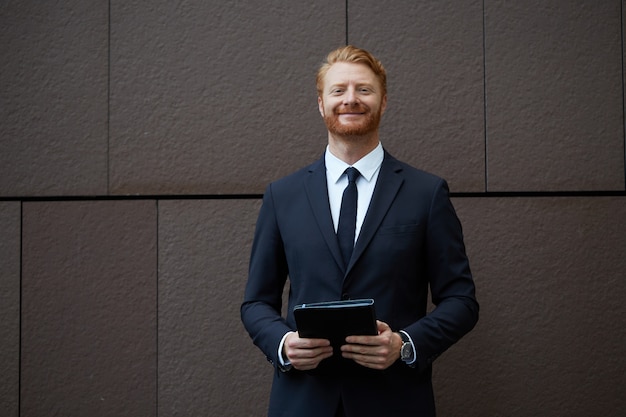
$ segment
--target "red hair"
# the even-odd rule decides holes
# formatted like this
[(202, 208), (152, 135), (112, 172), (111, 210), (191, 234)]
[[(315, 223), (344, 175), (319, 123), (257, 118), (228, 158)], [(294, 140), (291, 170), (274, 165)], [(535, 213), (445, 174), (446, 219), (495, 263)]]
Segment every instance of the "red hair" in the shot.
[(318, 95), (322, 97), (324, 78), (330, 67), (334, 64), (340, 62), (364, 64), (372, 70), (381, 84), (383, 96), (385, 96), (387, 91), (386, 84), (386, 71), (381, 62), (366, 50), (355, 47), (351, 45), (347, 45), (330, 52), (323, 63), (318, 70), (317, 74), (316, 83)]

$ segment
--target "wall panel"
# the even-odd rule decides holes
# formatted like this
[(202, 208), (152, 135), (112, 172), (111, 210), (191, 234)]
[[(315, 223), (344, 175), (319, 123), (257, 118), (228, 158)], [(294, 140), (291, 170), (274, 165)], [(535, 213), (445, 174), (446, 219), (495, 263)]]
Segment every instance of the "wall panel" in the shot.
[(624, 190), (624, 154), (622, 41), (621, 36), (620, 1), (581, 0), (570, 2), (551, 1), (507, 2), (487, 0), (485, 4), (485, 17), (488, 183), (488, 191)]
[(154, 201), (24, 202), (23, 218), (22, 340), (21, 349), (21, 417), (52, 415), (77, 416), (156, 416), (156, 205)]
[(388, 106), (381, 125), (381, 141), (395, 156), (416, 166), (444, 177), (449, 181), (452, 191), (485, 191), (485, 181), (482, 4), (478, 2), (451, 0), (432, 2), (398, 1), (391, 3), (370, 0), (349, 3), (348, 41), (357, 46), (370, 50), (382, 61), (388, 72)]
[[(268, 183), (321, 157), (328, 137), (317, 107), (314, 74), (327, 52), (348, 42), (369, 49), (382, 60), (388, 70), (389, 104), (380, 129), (383, 144), (395, 157), (448, 179), (452, 192), (476, 192), (475, 197), (455, 198), (478, 288), (482, 316), (475, 330), (435, 362), (435, 389), (440, 416), (620, 416), (626, 408), (625, 309), (626, 232), (623, 35), (626, 12), (623, 0), (521, 1), (340, 1), (292, 2), (284, 0), (222, 2), (193, 0), (140, 2), (115, 0), (38, 2), (27, 0), (0, 2), (0, 380), (0, 414), (11, 417), (62, 416), (264, 416), (273, 372), (238, 320), (259, 201), (240, 195), (261, 193)], [(622, 190), (621, 196), (559, 197), (562, 192)], [(493, 197), (483, 191), (539, 191), (538, 195)], [(142, 199), (146, 194), (164, 195), (161, 201)]]
[(17, 202), (0, 202), (0, 319), (0, 376), (0, 410), (3, 410), (3, 417), (18, 417), (19, 381), (19, 357), (20, 291), (20, 218), (21, 203)]
[(111, 7), (111, 187), (114, 194), (137, 193), (195, 194), (200, 193), (261, 193), (268, 182), (318, 158), (326, 141), (326, 132), (317, 108), (314, 76), (318, 65), (328, 50), (345, 42), (345, 3), (328, 0), (304, 3), (281, 0), (264, 1), (212, 2), (189, 0), (181, 2), (161, 1), (147, 3), (138, 1), (113, 1)]
[(159, 209), (159, 416), (222, 416), (226, 417), (259, 416), (266, 413), (273, 369), (249, 338), (240, 321), (239, 308), (242, 302), (254, 225), (260, 204), (259, 200), (218, 200), (196, 201), (160, 201)]
[(476, 329), (435, 363), (435, 390), (441, 415), (488, 416), (618, 416), (626, 407), (623, 389), (626, 383), (626, 363), (623, 353), (626, 342), (626, 311), (623, 304), (626, 294), (624, 275), (626, 268), (626, 199), (622, 198), (520, 198), (458, 199), (454, 201), (463, 224), (467, 248), (477, 286), (477, 296), (481, 306), (481, 317)]
[(107, 193), (107, 112), (108, 2), (103, 0), (86, 2), (78, 0), (67, 0), (59, 2), (26, 1), (3, 1), (0, 10), (0, 134), (0, 196), (90, 195)]

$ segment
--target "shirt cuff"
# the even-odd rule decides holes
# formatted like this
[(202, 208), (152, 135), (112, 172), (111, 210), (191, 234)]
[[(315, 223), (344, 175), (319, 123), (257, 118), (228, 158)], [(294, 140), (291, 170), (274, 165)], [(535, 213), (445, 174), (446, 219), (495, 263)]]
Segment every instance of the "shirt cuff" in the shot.
[(293, 332), (287, 332), (282, 338), (279, 344), (278, 349), (278, 358), (281, 368), (288, 369), (292, 366), (291, 365), (290, 361), (284, 359), (283, 356), (283, 347), (286, 339), (288, 335)]

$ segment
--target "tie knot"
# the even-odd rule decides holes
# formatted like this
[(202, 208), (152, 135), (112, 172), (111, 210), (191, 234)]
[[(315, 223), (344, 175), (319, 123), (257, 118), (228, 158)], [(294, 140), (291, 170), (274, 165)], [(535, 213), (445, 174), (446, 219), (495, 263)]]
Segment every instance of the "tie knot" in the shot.
[(345, 172), (348, 178), (349, 182), (350, 183), (351, 183), (355, 182), (358, 177), (360, 176), (360, 173), (356, 168), (352, 167), (348, 167)]

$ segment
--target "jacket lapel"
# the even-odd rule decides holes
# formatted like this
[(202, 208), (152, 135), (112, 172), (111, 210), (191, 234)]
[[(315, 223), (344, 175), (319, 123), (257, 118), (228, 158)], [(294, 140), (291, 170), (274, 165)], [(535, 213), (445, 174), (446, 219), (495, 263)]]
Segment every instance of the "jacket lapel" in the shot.
[(404, 180), (402, 176), (398, 175), (402, 168), (393, 157), (391, 157), (385, 150), (385, 155), (370, 204), (359, 235), (354, 250), (351, 260), (348, 266), (348, 272), (356, 261), (362, 254), (374, 236), (386, 214), (391, 206)]
[(336, 262), (342, 269), (344, 268), (343, 261), (335, 232), (331, 214), (328, 196), (326, 173), (324, 159), (323, 157), (309, 167), (309, 175), (305, 182), (305, 190), (316, 221), (324, 239), (326, 242)]

